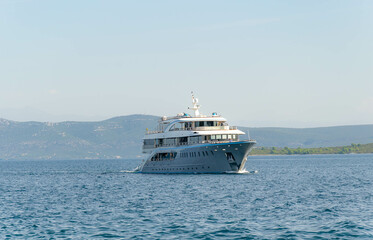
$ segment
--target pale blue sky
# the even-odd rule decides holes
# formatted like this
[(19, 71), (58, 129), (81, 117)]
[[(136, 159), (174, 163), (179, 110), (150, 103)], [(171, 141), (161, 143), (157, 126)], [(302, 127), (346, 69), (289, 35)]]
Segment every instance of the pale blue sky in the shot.
[(269, 126), (302, 127), (373, 123), (373, 1), (163, 1), (34, 1), (0, 0), (0, 118), (25, 121), (99, 120), (120, 115), (136, 114), (171, 115), (185, 111), (190, 102), (190, 91), (194, 90), (200, 100), (202, 113), (208, 114), (215, 111), (224, 115), (232, 123), (250, 126)]

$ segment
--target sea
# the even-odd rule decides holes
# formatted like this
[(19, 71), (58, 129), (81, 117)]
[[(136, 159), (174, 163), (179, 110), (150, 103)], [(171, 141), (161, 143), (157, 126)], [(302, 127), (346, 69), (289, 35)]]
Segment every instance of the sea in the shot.
[(0, 239), (373, 239), (373, 154), (368, 154), (354, 155), (249, 156), (245, 171), (239, 174), (142, 174), (131, 171), (140, 163), (140, 160), (88, 160), (0, 161)]

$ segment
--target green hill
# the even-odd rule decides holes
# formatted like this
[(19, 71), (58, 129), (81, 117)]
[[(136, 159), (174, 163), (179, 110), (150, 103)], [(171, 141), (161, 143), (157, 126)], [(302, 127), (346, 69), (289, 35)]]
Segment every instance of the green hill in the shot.
[[(35, 122), (19, 122), (0, 119), (0, 159), (82, 159), (87, 158), (91, 159), (128, 158), (140, 157), (142, 140), (146, 128), (153, 129), (157, 124), (159, 117), (146, 115), (132, 115), (112, 118), (104, 121), (94, 122), (61, 122), (57, 123)], [(353, 143), (365, 144), (373, 142), (373, 125), (359, 125), (353, 126), (296, 129), (290, 128), (256, 128), (238, 127), (243, 130), (250, 133), (250, 137), (257, 140), (257, 147), (268, 147), (311, 148), (341, 146), (349, 145)], [(242, 139), (248, 138), (246, 134)]]
[(256, 147), (251, 151), (251, 155), (272, 155), (270, 154), (278, 155), (309, 154), (350, 154), (373, 153), (373, 143), (368, 144), (352, 144), (348, 146), (329, 147), (309, 148), (290, 148), (286, 147), (282, 148), (270, 147)]

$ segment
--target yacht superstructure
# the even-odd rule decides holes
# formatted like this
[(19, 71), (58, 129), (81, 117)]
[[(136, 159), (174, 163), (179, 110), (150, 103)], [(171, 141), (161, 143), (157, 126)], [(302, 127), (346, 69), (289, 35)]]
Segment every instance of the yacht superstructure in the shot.
[(249, 152), (256, 142), (253, 140), (246, 140), (240, 141), (238, 136), (246, 134), (236, 128), (238, 127), (229, 126), (226, 119), (213, 112), (211, 116), (200, 115), (198, 101), (192, 93), (192, 100), (193, 106), (189, 109), (194, 111), (194, 117), (186, 113), (179, 114), (174, 117), (162, 117), (159, 122), (157, 130), (153, 131), (147, 131), (143, 139), (143, 151), (147, 156), (137, 170), (144, 173), (211, 173), (238, 172), (244, 169)]

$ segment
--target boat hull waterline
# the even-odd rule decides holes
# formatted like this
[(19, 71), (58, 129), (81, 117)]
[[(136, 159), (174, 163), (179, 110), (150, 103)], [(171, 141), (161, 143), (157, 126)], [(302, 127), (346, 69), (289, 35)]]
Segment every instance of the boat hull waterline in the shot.
[[(256, 142), (254, 141), (240, 141), (238, 142), (220, 143), (195, 145), (191, 146), (171, 147), (164, 147), (155, 149), (153, 153), (137, 168), (137, 172), (146, 173), (238, 173), (245, 170), (245, 164), (250, 151)], [(167, 160), (157, 161), (157, 159), (151, 159), (152, 156), (164, 152), (174, 152), (176, 156), (173, 160)]]

